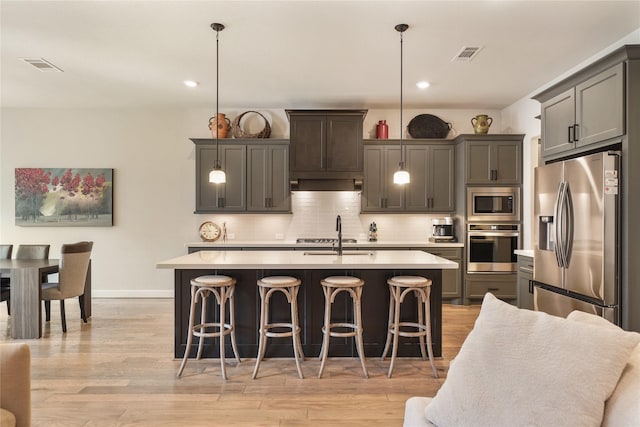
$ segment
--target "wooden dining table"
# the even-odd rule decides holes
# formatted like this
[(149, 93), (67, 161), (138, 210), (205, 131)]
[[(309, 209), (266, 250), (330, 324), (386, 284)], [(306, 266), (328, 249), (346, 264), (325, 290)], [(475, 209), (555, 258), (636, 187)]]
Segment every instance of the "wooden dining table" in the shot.
[(59, 259), (20, 260), (14, 259), (0, 259), (0, 272), (10, 275), (11, 286), (10, 290), (11, 312), (11, 337), (18, 339), (36, 339), (42, 337), (41, 288), (43, 275), (57, 273), (59, 268)]

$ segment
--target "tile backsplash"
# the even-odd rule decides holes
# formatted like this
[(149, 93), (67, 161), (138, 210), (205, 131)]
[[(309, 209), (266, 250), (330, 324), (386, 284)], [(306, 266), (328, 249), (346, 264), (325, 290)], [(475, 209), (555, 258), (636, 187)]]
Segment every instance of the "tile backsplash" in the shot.
[(431, 233), (431, 219), (446, 216), (442, 214), (438, 215), (416, 214), (360, 214), (360, 193), (345, 191), (297, 191), (292, 193), (292, 214), (260, 214), (216, 215), (209, 218), (221, 224), (225, 222), (229, 233), (235, 240), (261, 241), (282, 240), (292, 241), (300, 237), (336, 237), (336, 217), (340, 214), (342, 222), (343, 238), (367, 239), (369, 223), (375, 221), (378, 227), (378, 240), (383, 241), (426, 241)]

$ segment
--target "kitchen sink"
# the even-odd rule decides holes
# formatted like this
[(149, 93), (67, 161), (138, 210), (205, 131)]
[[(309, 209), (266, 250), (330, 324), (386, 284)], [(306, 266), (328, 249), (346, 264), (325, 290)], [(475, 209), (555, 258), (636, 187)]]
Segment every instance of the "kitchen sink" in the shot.
[[(329, 255), (334, 256), (338, 255), (338, 251), (331, 251), (327, 250), (325, 251), (306, 251), (302, 254), (307, 255), (325, 255), (325, 256)], [(374, 253), (369, 251), (349, 250), (343, 250), (342, 255), (366, 255), (370, 256), (375, 254)]]

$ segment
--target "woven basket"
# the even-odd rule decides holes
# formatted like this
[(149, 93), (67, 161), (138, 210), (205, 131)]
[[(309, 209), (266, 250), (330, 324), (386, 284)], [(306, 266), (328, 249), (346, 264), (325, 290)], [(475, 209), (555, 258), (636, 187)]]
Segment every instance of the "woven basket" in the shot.
[[(269, 138), (271, 131), (271, 127), (267, 119), (263, 115), (256, 111), (246, 111), (241, 114), (234, 119), (231, 126), (232, 135), (236, 138)], [(250, 134), (246, 132), (241, 129), (241, 121), (243, 116), (248, 113), (254, 113), (260, 116), (264, 120), (265, 124), (264, 128), (259, 132), (254, 134)]]

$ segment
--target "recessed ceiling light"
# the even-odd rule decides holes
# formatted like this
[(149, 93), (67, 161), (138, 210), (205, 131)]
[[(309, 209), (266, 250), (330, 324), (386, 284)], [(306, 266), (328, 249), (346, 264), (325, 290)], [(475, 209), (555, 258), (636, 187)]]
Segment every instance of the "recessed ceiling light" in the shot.
[(187, 87), (193, 88), (198, 86), (199, 84), (198, 82), (190, 80), (185, 80), (184, 83)]
[(426, 81), (421, 81), (417, 83), (416, 86), (421, 89), (425, 89), (429, 87), (430, 85), (430, 83)]

